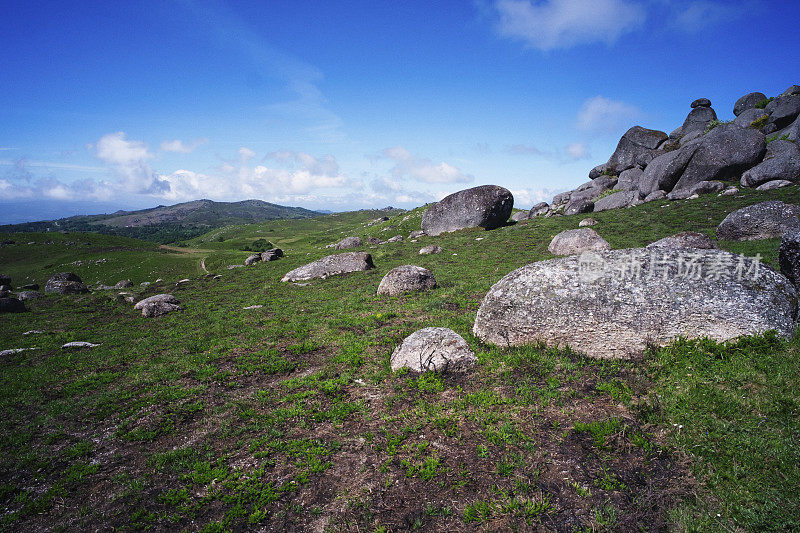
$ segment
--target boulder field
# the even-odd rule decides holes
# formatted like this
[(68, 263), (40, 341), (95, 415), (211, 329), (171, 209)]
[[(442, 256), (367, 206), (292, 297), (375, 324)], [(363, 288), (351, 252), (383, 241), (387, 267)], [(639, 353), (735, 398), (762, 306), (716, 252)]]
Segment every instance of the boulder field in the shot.
[(699, 98), (691, 103), (691, 109), (682, 125), (669, 133), (637, 126), (631, 127), (622, 137), (608, 161), (593, 168), (589, 173), (590, 181), (572, 190), (555, 195), (550, 205), (536, 204), (526, 216), (517, 214), (515, 219), (519, 221), (538, 216), (568, 215), (634, 206), (646, 202), (663, 199), (680, 200), (704, 194), (728, 194), (725, 182), (737, 182), (743, 187), (751, 187), (763, 190), (800, 183), (800, 149), (796, 144), (800, 139), (800, 90), (795, 84), (778, 96), (770, 99), (758, 91), (740, 97), (733, 106), (734, 120), (720, 122), (708, 98)]

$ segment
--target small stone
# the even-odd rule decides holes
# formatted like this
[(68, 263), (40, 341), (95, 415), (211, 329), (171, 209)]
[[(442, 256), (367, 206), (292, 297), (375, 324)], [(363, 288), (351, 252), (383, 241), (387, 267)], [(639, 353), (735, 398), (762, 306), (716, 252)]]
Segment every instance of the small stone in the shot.
[(63, 345), (62, 348), (93, 348), (101, 345), (99, 344), (94, 344), (90, 342), (80, 341), (72, 341), (74, 342), (69, 342)]

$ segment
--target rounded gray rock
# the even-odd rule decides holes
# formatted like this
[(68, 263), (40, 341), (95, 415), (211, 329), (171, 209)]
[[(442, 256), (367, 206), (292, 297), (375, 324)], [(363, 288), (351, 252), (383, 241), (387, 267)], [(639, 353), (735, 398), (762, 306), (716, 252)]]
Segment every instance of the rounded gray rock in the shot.
[(586, 251), (601, 251), (610, 249), (609, 243), (602, 238), (597, 232), (590, 228), (579, 228), (581, 229), (567, 230), (563, 231), (555, 236), (548, 247), (548, 250), (555, 255), (571, 255), (580, 254)]
[(657, 149), (668, 137), (666, 133), (661, 131), (648, 129), (638, 126), (634, 126), (625, 133), (620, 140), (614, 152), (606, 164), (605, 170), (609, 170), (616, 174), (638, 165), (644, 167), (658, 154)]
[(800, 213), (800, 206), (779, 201), (767, 201), (745, 207), (728, 214), (715, 231), (718, 239), (737, 241), (755, 240), (782, 237), (786, 232), (800, 230), (800, 221), (797, 217)]
[[(752, 108), (743, 111), (739, 116), (737, 116), (733, 123), (738, 126), (743, 127), (763, 127), (769, 119), (769, 115), (764, 109)], [(756, 121), (761, 121), (761, 124), (752, 125)], [(766, 116), (766, 119), (762, 118)]]
[(422, 217), (421, 228), (427, 235), (436, 236), (442, 233), (473, 227), (482, 227), (486, 229), (494, 229), (502, 226), (507, 222), (513, 208), (513, 194), (505, 188), (493, 185), (485, 185), (464, 190), (451, 194), (427, 209)]
[(377, 295), (385, 295), (394, 296), (408, 292), (413, 292), (429, 290), (436, 287), (436, 281), (434, 276), (430, 270), (414, 265), (403, 265), (390, 270), (382, 279), (377, 290)]
[(346, 237), (337, 243), (334, 247), (336, 249), (347, 249), (359, 247), (363, 245), (363, 240), (359, 237)]
[(176, 305), (180, 303), (179, 300), (170, 294), (158, 294), (139, 301), (139, 302), (134, 305), (134, 309), (139, 310), (143, 309), (147, 305), (158, 302), (170, 303)]
[(642, 203), (640, 194), (638, 190), (629, 190), (614, 193), (597, 200), (594, 204), (594, 212), (600, 212), (611, 209), (615, 209), (634, 206)]
[(374, 268), (371, 255), (363, 252), (346, 252), (348, 253), (337, 254), (326, 256), (318, 260), (292, 270), (283, 276), (281, 281), (285, 282), (302, 281), (317, 278), (325, 279), (330, 276), (343, 274), (352, 272), (365, 271)]
[(717, 244), (707, 235), (702, 233), (690, 231), (685, 231), (674, 235), (660, 239), (646, 246), (647, 249), (689, 249), (693, 248), (702, 249), (718, 249)]
[(689, 188), (702, 181), (721, 180), (739, 178), (742, 172), (754, 166), (761, 161), (766, 152), (766, 137), (758, 131), (751, 128), (741, 128), (732, 124), (721, 125), (702, 137), (697, 144), (684, 146), (678, 152), (689, 150), (693, 151), (689, 160), (675, 185), (675, 189)]
[(17, 298), (7, 297), (0, 297), (0, 313), (11, 313), (22, 312), (26, 311), (25, 305), (21, 300)]
[(690, 106), (691, 108), (704, 107), (711, 107), (711, 102), (709, 99), (705, 98), (700, 98), (693, 101)]
[(528, 219), (528, 212), (523, 210), (521, 211), (514, 212), (510, 219), (515, 222), (519, 222)]
[(579, 227), (584, 227), (593, 226), (597, 224), (598, 222), (596, 219), (592, 218), (585, 218), (579, 222)]
[(395, 349), (390, 358), (391, 367), (393, 371), (403, 368), (408, 368), (412, 371), (417, 372), (431, 371), (438, 372), (455, 372), (466, 371), (477, 362), (477, 358), (465, 340), (451, 329), (438, 327), (428, 327), (417, 331), (404, 339), (400, 346)]
[(591, 356), (603, 358), (625, 358), (641, 354), (650, 345), (664, 345), (679, 337), (694, 339), (707, 337), (720, 342), (775, 329), (784, 338), (794, 333), (797, 293), (787, 278), (753, 259), (718, 250), (671, 250), (642, 248), (594, 253), (533, 263), (509, 273), (489, 290), (477, 313), (473, 333), (485, 342), (501, 346), (513, 346), (542, 343), (549, 346), (570, 347)]
[(565, 215), (570, 215), (586, 213), (592, 212), (594, 209), (594, 203), (590, 200), (586, 198), (580, 198), (570, 201), (566, 206), (564, 212)]
[(88, 293), (89, 289), (83, 283), (80, 277), (73, 273), (69, 272), (56, 273), (50, 277), (45, 285), (45, 292), (63, 294), (73, 294)]
[(535, 217), (540, 215), (544, 215), (549, 209), (549, 205), (545, 202), (541, 202), (534, 205), (530, 210), (528, 214), (528, 218), (531, 219)]
[(717, 120), (717, 116), (714, 110), (709, 107), (695, 107), (688, 114), (682, 126), (682, 135), (685, 136), (692, 132), (698, 131), (703, 132), (713, 120)]
[(258, 262), (261, 262), (261, 254), (253, 254), (249, 256), (245, 259), (244, 265), (249, 266), (253, 265)]
[(159, 317), (171, 312), (176, 311), (181, 309), (179, 305), (165, 301), (153, 301), (146, 304), (142, 307), (142, 316), (150, 318), (155, 317)]
[(794, 184), (794, 182), (786, 180), (773, 180), (762, 184), (755, 188), (755, 190), (762, 191), (772, 190), (789, 186)]
[(419, 254), (422, 255), (437, 254), (442, 253), (443, 249), (437, 245), (427, 245), (419, 250)]
[(34, 290), (28, 290), (24, 291), (17, 292), (17, 298), (22, 301), (31, 300), (39, 298), (43, 295), (39, 292)]
[(278, 248), (274, 248), (261, 253), (261, 262), (267, 262), (277, 260), (284, 256), (282, 249)]
[(755, 108), (756, 104), (768, 99), (763, 93), (757, 92), (753, 92), (741, 97), (735, 102), (733, 110), (734, 115), (738, 117), (744, 110)]

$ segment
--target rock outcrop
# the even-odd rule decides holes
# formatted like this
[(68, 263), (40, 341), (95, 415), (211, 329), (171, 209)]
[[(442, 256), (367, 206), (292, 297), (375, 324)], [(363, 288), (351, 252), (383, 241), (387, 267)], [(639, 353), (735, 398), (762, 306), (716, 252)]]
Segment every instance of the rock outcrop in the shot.
[(438, 372), (453, 372), (466, 371), (477, 362), (477, 358), (465, 340), (459, 335), (448, 328), (434, 327), (428, 327), (417, 331), (404, 339), (401, 345), (397, 347), (391, 355), (390, 362), (393, 371), (406, 367), (415, 372), (433, 371)]
[(588, 355), (603, 358), (624, 358), (641, 354), (649, 344), (663, 345), (679, 337), (694, 338), (708, 337), (720, 342), (773, 329), (786, 338), (794, 333), (798, 294), (787, 278), (754, 260), (718, 250), (689, 250), (656, 248), (596, 252), (534, 263), (511, 272), (494, 285), (484, 299), (477, 314), (473, 332), (485, 342), (503, 346), (515, 346), (542, 342), (550, 346), (569, 346)]
[(800, 221), (798, 217), (800, 213), (800, 206), (789, 204), (779, 201), (766, 201), (739, 209), (727, 215), (716, 229), (717, 238), (725, 240), (738, 241), (756, 240), (781, 237), (786, 233), (800, 229)]
[[(701, 98), (694, 101), (684, 123), (670, 134), (635, 126), (627, 131), (620, 140), (614, 153), (607, 162), (593, 168), (589, 173), (590, 182), (555, 196), (546, 215), (587, 213), (632, 206), (665, 197), (670, 200), (685, 199), (698, 195), (718, 193), (726, 187), (723, 181), (738, 180), (746, 187), (760, 187), (766, 183), (782, 181), (800, 182), (800, 150), (790, 141), (800, 141), (800, 94), (792, 86), (770, 102), (762, 93), (751, 93), (740, 98), (734, 106), (735, 121), (720, 124), (708, 98)], [(781, 186), (775, 183), (765, 186), (764, 190)], [(604, 196), (604, 192), (613, 188), (614, 194)]]
[(281, 281), (286, 282), (301, 281), (318, 278), (324, 279), (330, 276), (353, 272), (364, 271), (374, 268), (371, 255), (363, 252), (349, 252), (345, 253), (330, 255), (313, 262), (294, 269), (284, 275)]
[(377, 295), (385, 295), (394, 296), (408, 292), (413, 292), (429, 290), (436, 287), (436, 281), (434, 276), (430, 270), (414, 265), (403, 265), (390, 270), (382, 279), (377, 290)]
[(507, 222), (513, 207), (513, 196), (510, 191), (502, 187), (491, 185), (485, 185), (464, 190), (451, 194), (427, 209), (423, 215), (421, 228), (427, 235), (434, 236), (444, 233), (471, 227), (482, 227), (486, 229), (498, 228)]
[(615, 151), (606, 164), (605, 170), (616, 174), (638, 165), (644, 168), (657, 154), (657, 149), (669, 136), (663, 132), (644, 128), (640, 126), (634, 126), (625, 133), (620, 140)]

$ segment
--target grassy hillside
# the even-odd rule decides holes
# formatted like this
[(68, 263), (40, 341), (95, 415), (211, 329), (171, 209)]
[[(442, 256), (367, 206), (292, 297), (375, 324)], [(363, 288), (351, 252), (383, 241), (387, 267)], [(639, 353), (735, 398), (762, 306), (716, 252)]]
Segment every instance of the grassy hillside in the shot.
[(198, 236), (213, 228), (257, 222), (265, 220), (310, 218), (321, 214), (304, 208), (283, 206), (258, 200), (249, 200), (237, 202), (216, 202), (209, 200), (198, 200), (167, 206), (161, 206), (143, 210), (83, 216), (76, 216), (54, 220), (0, 226), (0, 232), (89, 232), (130, 237), (161, 243), (173, 243)]
[[(6, 418), (0, 437), (0, 511), (5, 530), (101, 528), (207, 531), (256, 529), (317, 531), (484, 530), (628, 531), (633, 530), (788, 530), (800, 528), (800, 446), (798, 338), (787, 341), (768, 335), (723, 345), (705, 341), (679, 342), (634, 361), (596, 361), (572, 352), (533, 347), (504, 349), (484, 345), (470, 333), (477, 309), (488, 288), (515, 267), (551, 257), (546, 246), (558, 231), (575, 228), (584, 215), (528, 221), (489, 232), (478, 229), (370, 247), (377, 269), (298, 285), (278, 281), (289, 270), (332, 252), (323, 247), (348, 235), (388, 237), (418, 229), (423, 208), (368, 226), (380, 212), (362, 212), (217, 229), (186, 244), (194, 251), (173, 254), (133, 240), (126, 250), (85, 251), (87, 257), (123, 253), (144, 262), (142, 281), (165, 280), (138, 291), (143, 296), (172, 291), (185, 310), (149, 320), (110, 293), (45, 298), (31, 302), (28, 314), (0, 315), (1, 348), (36, 348), (0, 358), (0, 407)], [(765, 192), (745, 191), (741, 196), (646, 204), (635, 208), (598, 213), (596, 230), (616, 248), (639, 246), (685, 229), (712, 233), (727, 211), (770, 198), (800, 203), (797, 188)], [(466, 338), (480, 362), (467, 376), (390, 372), (389, 355), (405, 336), (427, 325), (449, 327)], [(440, 287), (429, 292), (389, 298), (375, 295), (380, 278), (392, 267), (413, 263), (433, 270)], [(0, 271), (41, 280), (57, 268), (41, 247), (17, 245), (0, 248)], [(286, 258), (248, 268), (225, 269), (249, 255), (241, 247), (263, 238), (284, 249)], [(721, 243), (723, 248), (776, 262), (777, 239), (748, 243)], [(105, 283), (132, 276), (109, 260), (101, 265)], [(174, 285), (201, 261), (220, 278), (192, 273), (190, 283)], [(96, 348), (70, 352), (59, 347), (72, 339), (100, 343)], [(83, 257), (61, 244), (59, 266)], [(419, 256), (420, 246), (439, 243), (442, 255)], [(33, 328), (46, 333), (22, 335)]]

